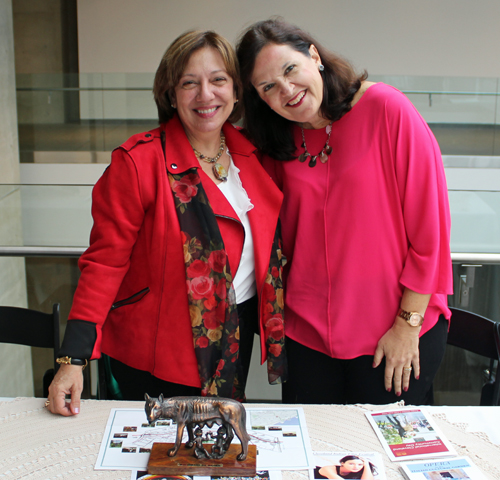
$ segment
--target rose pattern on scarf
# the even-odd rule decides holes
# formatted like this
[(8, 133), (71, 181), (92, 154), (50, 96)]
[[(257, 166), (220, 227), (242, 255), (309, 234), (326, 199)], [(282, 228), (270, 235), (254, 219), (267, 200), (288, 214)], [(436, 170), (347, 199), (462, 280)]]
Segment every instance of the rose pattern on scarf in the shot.
[(180, 178), (176, 178), (171, 184), (171, 187), (176, 197), (180, 203), (179, 208), (183, 214), (186, 208), (186, 204), (190, 203), (192, 199), (196, 197), (198, 193), (198, 189), (197, 185), (201, 183), (201, 180), (198, 174), (190, 173), (183, 176), (174, 176)]
[[(181, 231), (182, 245), (186, 270), (186, 285), (193, 338), (193, 343), (198, 364), (202, 395), (231, 397), (243, 401), (245, 385), (240, 383), (241, 366), (238, 361), (240, 332), (236, 300), (226, 251), (216, 220), (196, 169), (191, 169), (186, 172), (174, 175), (167, 173), (173, 193)], [(282, 269), (287, 259), (282, 255), (278, 223), (275, 235), (268, 272), (260, 297), (261, 318), (268, 354), (268, 375), (270, 383), (275, 384), (286, 380), (287, 372), (284, 348), (284, 338)]]
[(180, 226), (186, 272), (186, 284), (193, 336), (193, 343), (198, 365), (202, 395), (221, 396), (244, 400), (244, 387), (238, 382), (241, 366), (237, 361), (239, 352), (238, 315), (227, 256), (217, 223), (196, 168), (185, 172), (168, 176), (173, 193)]
[[(222, 245), (216, 245), (212, 241), (209, 249), (200, 248), (201, 242), (194, 239), (186, 232), (181, 232), (184, 239), (184, 249), (189, 253), (189, 259), (186, 263), (186, 271), (188, 295), (191, 295), (190, 308), (195, 310), (195, 318), (202, 318), (201, 322), (192, 323), (193, 339), (195, 349), (208, 349), (212, 348), (223, 353), (223, 357), (217, 363), (217, 368), (213, 376), (208, 377), (208, 372), (200, 372), (200, 378), (206, 379), (202, 384), (202, 395), (218, 395), (221, 388), (227, 379), (223, 369), (228, 363), (235, 364), (239, 354), (239, 343), (236, 337), (237, 322), (231, 319), (230, 306), (226, 301), (227, 297), (227, 291), (232, 288), (232, 276), (226, 271), (227, 261), (227, 255)], [(236, 305), (232, 305), (233, 315), (237, 316)], [(237, 399), (243, 400), (243, 395), (236, 394)], [(223, 347), (223, 340), (228, 344)]]
[(286, 259), (281, 250), (280, 227), (278, 222), (273, 245), (278, 248), (272, 248), (271, 253), (271, 258), (267, 276), (262, 289), (261, 298), (261, 315), (263, 323), (264, 336), (267, 350), (267, 362), (268, 380), (270, 384), (280, 384), (287, 380), (288, 372), (285, 351), (285, 326), (284, 317), (283, 284), (282, 278), (283, 268), (286, 263)]

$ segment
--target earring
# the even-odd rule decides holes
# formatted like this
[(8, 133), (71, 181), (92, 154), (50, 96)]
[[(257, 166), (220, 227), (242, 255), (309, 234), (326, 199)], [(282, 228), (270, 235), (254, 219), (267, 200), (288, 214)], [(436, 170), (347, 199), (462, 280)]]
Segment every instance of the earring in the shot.
[(172, 104), (171, 103), (171, 107), (175, 109), (176, 107)]
[(239, 99), (236, 99), (234, 103), (234, 104), (238, 103)]
[(318, 68), (320, 72), (323, 72), (324, 70), (324, 66), (321, 64), (319, 64)]

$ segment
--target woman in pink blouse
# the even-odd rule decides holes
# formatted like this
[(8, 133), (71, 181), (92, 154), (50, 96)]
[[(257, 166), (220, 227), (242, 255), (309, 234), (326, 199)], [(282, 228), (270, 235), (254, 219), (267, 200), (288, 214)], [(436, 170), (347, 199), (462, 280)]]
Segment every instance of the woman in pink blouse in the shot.
[(309, 35), (296, 27), (276, 19), (255, 23), (244, 33), (237, 48), (245, 94), (246, 130), (264, 156), (264, 166), (285, 195), (281, 213), (284, 253), (289, 261), (286, 277), (285, 311), (289, 380), (283, 387), (283, 401), (289, 403), (387, 403), (402, 399), (411, 404), (432, 404), (432, 382), (444, 354), (450, 312), (447, 306), (447, 295), (452, 293), (452, 275), (449, 245), (450, 219), (446, 182), (439, 147), (426, 123), (402, 93), (385, 84), (368, 82), (366, 73), (358, 76), (347, 61), (323, 48)]

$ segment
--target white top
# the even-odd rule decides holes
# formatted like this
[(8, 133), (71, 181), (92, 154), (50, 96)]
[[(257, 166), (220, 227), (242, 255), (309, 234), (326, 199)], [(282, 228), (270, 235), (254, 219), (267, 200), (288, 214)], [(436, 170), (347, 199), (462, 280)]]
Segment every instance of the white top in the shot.
[(227, 182), (221, 182), (218, 186), (238, 216), (244, 228), (245, 233), (245, 237), (243, 249), (238, 269), (235, 276), (233, 271), (233, 285), (236, 296), (236, 302), (239, 304), (253, 297), (256, 293), (255, 265), (253, 241), (252, 233), (247, 212), (255, 207), (251, 202), (246, 191), (243, 186), (239, 176), (239, 170), (234, 164), (229, 151), (227, 152), (230, 158)]

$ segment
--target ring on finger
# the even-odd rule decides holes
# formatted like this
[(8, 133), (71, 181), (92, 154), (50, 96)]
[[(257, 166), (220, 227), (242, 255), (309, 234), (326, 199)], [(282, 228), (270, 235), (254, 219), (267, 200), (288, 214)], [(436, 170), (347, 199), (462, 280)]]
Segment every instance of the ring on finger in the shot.
[(410, 373), (412, 370), (412, 366), (407, 366), (409, 367), (404, 367), (403, 370), (405, 373)]

